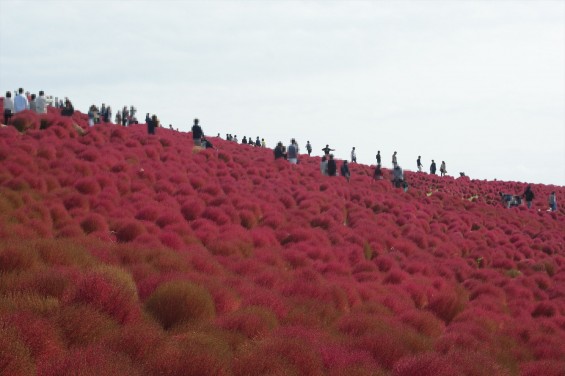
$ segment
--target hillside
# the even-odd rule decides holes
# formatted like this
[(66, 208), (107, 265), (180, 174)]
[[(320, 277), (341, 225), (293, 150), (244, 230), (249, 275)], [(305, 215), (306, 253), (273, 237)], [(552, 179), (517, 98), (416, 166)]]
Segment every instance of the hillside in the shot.
[[(521, 194), (526, 186), (521, 183), (480, 181), (406, 172), (409, 191), (392, 188), (385, 169), (385, 180), (373, 182), (371, 167), (351, 164), (352, 178), (349, 184), (341, 177), (321, 177), (318, 158), (301, 156), (298, 166), (273, 158), (272, 151), (210, 138), (218, 150), (194, 150), (190, 135), (159, 128), (155, 136), (148, 136), (144, 125), (125, 127), (104, 123), (88, 129), (85, 115), (78, 113), (66, 119), (53, 110), (41, 117), (28, 111), (14, 117), (23, 134), (11, 126), (0, 129), (0, 375), (385, 375), (565, 375), (565, 223), (563, 206), (556, 212), (547, 212), (547, 196), (554, 190), (559, 200), (565, 197), (565, 187), (531, 185), (536, 195), (533, 207), (503, 208), (497, 192)], [(80, 136), (73, 123), (88, 131)]]

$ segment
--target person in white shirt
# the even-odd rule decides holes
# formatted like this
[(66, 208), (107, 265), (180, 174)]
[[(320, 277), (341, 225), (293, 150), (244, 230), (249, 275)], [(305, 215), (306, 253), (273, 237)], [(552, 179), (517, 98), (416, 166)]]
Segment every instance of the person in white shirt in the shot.
[(37, 97), (35, 101), (36, 105), (36, 112), (40, 114), (44, 114), (47, 113), (47, 108), (46, 110), (47, 104), (47, 102), (44, 96), (44, 91), (39, 91), (39, 97)]
[(29, 103), (24, 93), (23, 88), (19, 88), (18, 93), (14, 99), (14, 113), (17, 113), (29, 109)]
[(351, 153), (351, 163), (356, 163), (356, 156), (355, 147), (353, 147)]

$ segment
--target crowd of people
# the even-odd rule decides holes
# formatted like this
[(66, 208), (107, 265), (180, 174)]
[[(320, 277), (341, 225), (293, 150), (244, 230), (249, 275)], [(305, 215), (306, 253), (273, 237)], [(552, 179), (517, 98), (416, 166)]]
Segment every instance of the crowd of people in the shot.
[[(9, 125), (13, 115), (25, 110), (30, 110), (40, 114), (46, 114), (48, 105), (61, 109), (62, 116), (72, 116), (75, 111), (71, 101), (66, 97), (64, 101), (56, 97), (46, 97), (44, 91), (39, 91), (37, 96), (24, 91), (21, 87), (14, 94), (14, 99), (11, 92), (7, 91), (4, 100), (4, 124)], [(275, 159), (286, 159), (292, 164), (298, 164), (300, 149), (294, 137), (286, 148), (280, 140), (273, 150)], [(103, 103), (99, 109), (96, 105), (91, 105), (87, 113), (89, 127), (102, 122), (111, 122), (112, 116), (112, 108)], [(323, 153), (320, 164), (320, 173), (325, 176), (337, 176), (337, 161), (331, 152), (336, 151), (327, 145), (321, 149)], [(531, 209), (534, 194), (529, 185), (522, 195), (498, 193), (504, 205), (508, 208), (521, 205), (523, 198), (526, 202), (527, 207)], [(409, 186), (404, 176), (404, 172), (398, 163), (397, 151), (393, 152), (392, 159), (392, 174), (391, 181), (394, 187), (401, 188), (406, 192)], [(115, 123), (124, 126), (138, 123), (136, 116), (137, 110), (132, 104), (130, 107), (124, 106), (122, 110), (118, 110), (115, 117)], [(194, 146), (206, 148), (213, 148), (211, 141), (206, 139), (198, 118), (194, 119), (194, 123), (191, 129)], [(146, 113), (147, 134), (154, 135), (157, 128), (162, 127), (157, 115)], [(241, 144), (266, 148), (265, 139), (257, 136), (255, 140), (250, 137), (243, 136)], [(376, 164), (373, 175), (373, 181), (383, 179), (383, 173), (381, 163), (380, 149), (376, 155)], [(348, 161), (343, 159), (339, 172), (349, 183), (351, 175)], [(557, 201), (554, 191), (548, 198), (549, 210), (557, 211)], [(352, 147), (350, 154), (351, 163), (357, 163), (356, 147)], [(435, 175), (437, 170), (435, 160), (432, 159), (429, 170), (430, 175)], [(446, 163), (442, 160), (439, 171), (442, 177), (447, 175)], [(423, 166), (420, 155), (416, 161), (417, 172), (423, 172)], [(226, 140), (239, 143), (237, 135), (226, 134)], [(312, 147), (309, 139), (306, 144), (306, 151), (311, 157)], [(173, 130), (172, 124), (168, 127)], [(459, 175), (465, 176), (463, 172)]]

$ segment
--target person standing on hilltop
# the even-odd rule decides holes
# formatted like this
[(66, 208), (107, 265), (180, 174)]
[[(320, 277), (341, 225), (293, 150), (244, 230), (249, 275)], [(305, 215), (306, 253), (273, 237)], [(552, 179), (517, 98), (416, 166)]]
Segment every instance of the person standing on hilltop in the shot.
[(525, 199), (528, 209), (530, 209), (534, 198), (534, 194), (532, 190), (530, 185), (529, 184), (523, 194), (523, 196)]
[(277, 145), (274, 150), (274, 156), (275, 160), (278, 159), (282, 159), (280, 158), (286, 159), (286, 157), (283, 144), (279, 141), (277, 144)]
[(24, 93), (23, 88), (19, 88), (18, 93), (14, 99), (14, 113), (17, 113), (29, 109), (29, 105), (28, 100)]
[(376, 157), (377, 165), (380, 166), (381, 166), (381, 158), (380, 151), (378, 151)]
[(393, 154), (392, 158), (392, 162), (393, 168), (397, 166), (398, 165), (397, 160), (397, 153), (396, 150)]
[(419, 172), (422, 172), (422, 168), (423, 166), (421, 162), (421, 156), (418, 156), (417, 163), (417, 167)]
[(36, 112), (39, 114), (43, 114), (47, 113), (47, 102), (44, 95), (44, 91), (39, 91), (39, 95), (36, 100)]
[(351, 163), (356, 163), (356, 154), (355, 147), (353, 147), (351, 153)]
[(441, 165), (440, 166), (440, 172), (441, 176), (445, 176), (447, 174), (445, 161), (442, 161)]
[(14, 103), (12, 97), (11, 98), (12, 95), (10, 91), (7, 91), (4, 100), (4, 122), (7, 126), (8, 125), (10, 120), (14, 113)]
[(203, 131), (200, 125), (199, 124), (199, 119), (195, 118), (197, 119), (194, 119), (194, 123), (191, 129), (194, 146), (201, 146), (201, 140), (204, 135)]
[(294, 138), (290, 140), (292, 141), (288, 147), (287, 153), (287, 157), (288, 161), (292, 164), (297, 164), (298, 162), (298, 146)]
[(312, 147), (309, 141), (307, 141), (306, 148), (307, 151), (309, 156), (310, 156), (312, 151)]
[(327, 166), (327, 170), (328, 176), (336, 176), (337, 172), (337, 165), (335, 160), (333, 154), (330, 154)]
[(328, 143), (325, 148), (322, 148), (322, 152), (323, 151), (325, 156), (328, 157), (330, 155), (330, 151), (336, 151), (333, 149), (329, 148), (329, 147)]
[(29, 109), (32, 111), (37, 113), (36, 96), (35, 94), (31, 94), (31, 96), (29, 102)]
[(155, 134), (155, 129), (157, 126), (157, 119), (156, 115), (153, 115), (150, 119), (148, 115), (146, 118), (146, 121), (148, 134), (153, 135)]
[(320, 164), (320, 172), (323, 174), (321, 175), (327, 176), (328, 174), (327, 170), (328, 162), (326, 156), (324, 156), (326, 155), (322, 156)]
[(430, 166), (430, 174), (435, 175), (436, 173), (436, 164), (434, 160), (432, 160), (432, 162)]

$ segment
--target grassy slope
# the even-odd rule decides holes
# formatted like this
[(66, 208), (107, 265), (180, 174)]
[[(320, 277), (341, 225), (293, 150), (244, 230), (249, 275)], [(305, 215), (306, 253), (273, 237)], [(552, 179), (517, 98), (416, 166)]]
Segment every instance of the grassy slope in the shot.
[[(495, 375), (560, 375), (565, 373), (565, 223), (562, 211), (546, 213), (549, 192), (565, 197), (564, 187), (532, 185), (537, 196), (531, 211), (523, 207), (507, 210), (499, 204), (497, 191), (522, 194), (524, 184), (435, 177), (407, 172), (411, 187), (407, 193), (392, 188), (387, 180), (373, 183), (369, 166), (351, 165), (352, 180), (319, 176), (319, 158), (302, 157), (299, 166), (273, 160), (272, 151), (212, 139), (219, 150), (195, 151), (189, 135), (158, 128), (157, 135), (149, 138), (143, 125), (126, 128), (104, 123), (89, 130), (86, 136), (78, 136), (70, 121), (53, 112), (41, 118), (28, 112), (19, 116), (22, 135), (11, 126), (0, 131), (0, 374), (49, 374), (282, 375)], [(77, 112), (72, 120), (85, 128), (85, 116)]]

